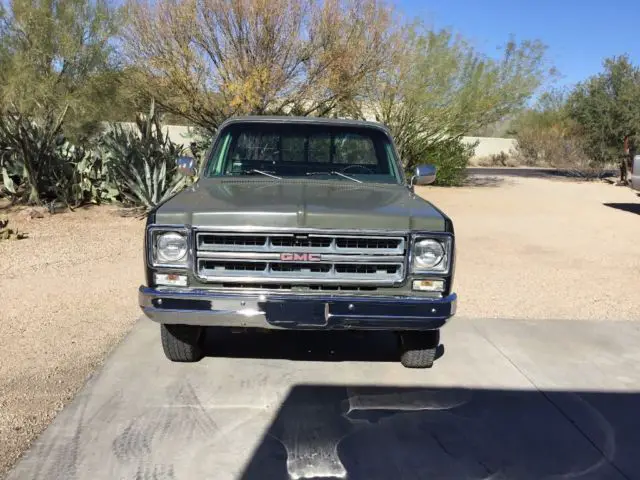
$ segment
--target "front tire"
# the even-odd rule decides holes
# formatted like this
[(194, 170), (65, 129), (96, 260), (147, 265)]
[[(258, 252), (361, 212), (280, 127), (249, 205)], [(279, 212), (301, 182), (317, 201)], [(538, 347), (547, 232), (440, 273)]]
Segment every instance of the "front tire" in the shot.
[(432, 368), (435, 359), (440, 338), (440, 333), (438, 329), (433, 331), (409, 332), (404, 332), (399, 334), (401, 357), (401, 364), (407, 368)]
[(161, 324), (161, 339), (164, 352), (167, 358), (174, 362), (196, 362), (202, 359), (204, 354), (200, 341), (202, 336), (203, 328), (199, 326), (183, 325)]

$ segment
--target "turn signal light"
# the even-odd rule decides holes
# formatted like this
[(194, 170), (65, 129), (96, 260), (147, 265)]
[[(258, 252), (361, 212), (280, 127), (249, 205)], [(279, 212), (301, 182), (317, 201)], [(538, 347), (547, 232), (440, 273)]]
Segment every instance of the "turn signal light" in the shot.
[(414, 280), (412, 286), (413, 290), (421, 291), (436, 292), (443, 292), (445, 288), (445, 284), (444, 280), (438, 279), (430, 279), (428, 280)]
[(188, 284), (187, 276), (172, 273), (166, 274), (154, 273), (154, 280), (156, 285), (175, 286), (179, 286), (186, 287)]

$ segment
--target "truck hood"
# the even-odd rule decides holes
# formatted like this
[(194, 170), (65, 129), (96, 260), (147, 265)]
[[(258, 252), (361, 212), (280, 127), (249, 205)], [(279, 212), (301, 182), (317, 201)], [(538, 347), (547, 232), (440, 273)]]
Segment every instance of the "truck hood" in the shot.
[(397, 185), (354, 183), (346, 181), (229, 179), (217, 180), (203, 179), (172, 198), (157, 209), (155, 223), (170, 225), (186, 224), (196, 227), (217, 228), (249, 227), (257, 229), (284, 228), (389, 230), (408, 231), (414, 230), (445, 231), (445, 217), (428, 202), (410, 192), (405, 186)]

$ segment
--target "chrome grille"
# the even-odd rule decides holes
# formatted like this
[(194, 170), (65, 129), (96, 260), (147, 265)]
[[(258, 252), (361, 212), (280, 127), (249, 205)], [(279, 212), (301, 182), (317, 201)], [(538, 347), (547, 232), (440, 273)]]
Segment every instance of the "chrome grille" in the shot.
[(196, 232), (196, 257), (195, 266), (198, 277), (207, 282), (230, 284), (277, 285), (307, 285), (311, 288), (324, 285), (343, 286), (356, 285), (379, 286), (392, 285), (402, 282), (405, 276), (406, 252), (407, 241), (405, 237), (399, 236), (309, 234)]
[(209, 233), (199, 232), (197, 236), (197, 247), (198, 251), (225, 252), (240, 252), (244, 251), (263, 252), (285, 252), (301, 250), (313, 253), (351, 253), (360, 254), (364, 252), (381, 255), (404, 255), (406, 241), (404, 237), (352, 236), (342, 235), (338, 236), (315, 234), (304, 235), (284, 234), (245, 234)]

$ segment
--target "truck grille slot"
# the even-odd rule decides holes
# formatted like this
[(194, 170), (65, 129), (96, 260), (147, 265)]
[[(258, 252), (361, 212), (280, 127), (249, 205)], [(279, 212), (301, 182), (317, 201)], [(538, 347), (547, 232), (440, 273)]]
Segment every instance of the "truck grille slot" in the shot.
[(270, 237), (272, 247), (301, 247), (330, 248), (331, 244), (331, 238), (327, 237), (298, 238), (290, 237), (276, 237)]
[(362, 249), (366, 250), (371, 249), (397, 249), (402, 239), (382, 239), (360, 238), (341, 237), (336, 239), (336, 244), (337, 248)]
[(198, 248), (205, 250), (223, 250), (229, 248), (247, 248), (261, 247), (265, 246), (267, 240), (267, 236), (249, 235), (200, 235), (198, 238)]
[(207, 270), (223, 272), (229, 271), (238, 272), (258, 272), (266, 270), (267, 264), (263, 262), (225, 262), (204, 260), (202, 261), (203, 267)]
[(336, 272), (341, 273), (363, 274), (367, 275), (378, 274), (394, 274), (398, 272), (399, 266), (391, 264), (392, 265), (386, 264), (379, 265), (373, 264), (339, 264), (335, 266)]
[(373, 288), (398, 284), (405, 280), (407, 255), (407, 238), (403, 236), (354, 235), (322, 233), (248, 233), (196, 232), (195, 270), (198, 277), (203, 281), (220, 285), (252, 285), (256, 288), (269, 288), (300, 289), (353, 290), (359, 288)]
[(278, 272), (289, 272), (312, 273), (326, 273), (330, 272), (331, 268), (331, 264), (319, 264), (309, 263), (305, 264), (301, 263), (293, 264), (295, 263), (275, 263), (271, 265), (271, 271)]

